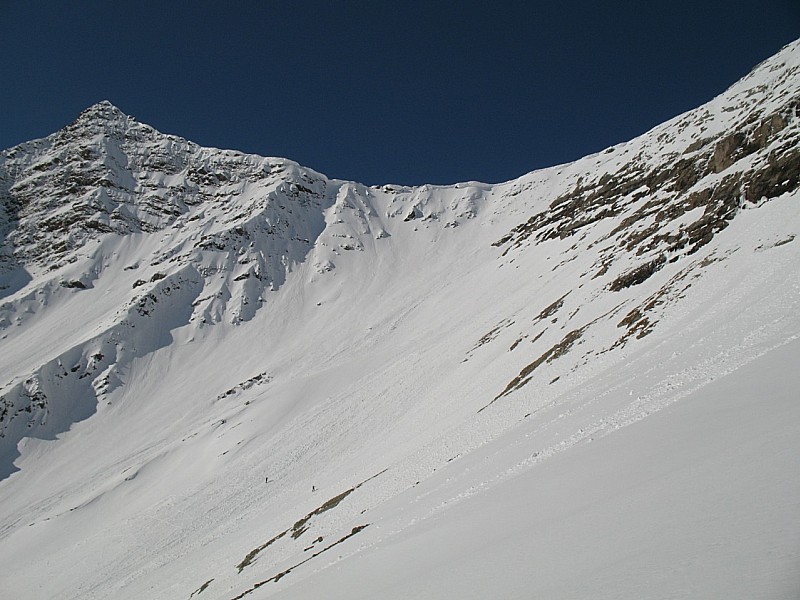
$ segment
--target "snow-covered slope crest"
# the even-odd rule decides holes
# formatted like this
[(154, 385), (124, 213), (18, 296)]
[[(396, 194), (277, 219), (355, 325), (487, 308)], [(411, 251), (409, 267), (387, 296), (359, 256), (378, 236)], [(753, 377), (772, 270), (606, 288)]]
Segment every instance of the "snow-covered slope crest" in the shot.
[[(157, 132), (104, 101), (86, 109), (73, 124), (46, 138), (26, 143), (0, 153), (0, 329), (9, 349), (15, 336), (31, 337), (29, 328), (47, 330), (69, 318), (75, 334), (21, 356), (15, 347), (8, 379), (0, 386), (0, 446), (6, 463), (18, 441), (27, 434), (50, 439), (87, 411), (74, 408), (92, 404), (86, 397), (113, 390), (118, 371), (128, 363), (122, 358), (142, 355), (172, 341), (162, 329), (188, 325), (193, 330), (225, 320), (233, 325), (249, 320), (296, 266), (309, 259), (319, 276), (335, 268), (338, 254), (369, 249), (387, 236), (386, 219), (444, 218), (448, 228), (475, 214), (479, 192), (464, 193), (445, 207), (437, 194), (390, 186), (381, 192), (392, 200), (378, 204), (375, 192), (357, 183), (334, 181), (290, 161), (201, 147), (181, 138)], [(78, 317), (65, 306), (90, 305), (90, 310)], [(131, 331), (136, 320), (136, 344), (119, 330)], [(66, 380), (82, 380), (77, 388)]]
[[(800, 331), (800, 211), (800, 44), (794, 42), (711, 102), (602, 153), (496, 185), (469, 182), (448, 186), (375, 186), (335, 180), (289, 161), (205, 148), (137, 122), (105, 101), (91, 107), (61, 132), (0, 152), (0, 558), (6, 566), (0, 586), (21, 598), (259, 598), (278, 593), (298, 598), (363, 561), (388, 569), (393, 555), (412, 564), (416, 540), (479, 502), (522, 480), (531, 496), (550, 465), (567, 463), (597, 441), (593, 464), (632, 434), (611, 436), (685, 398), (698, 398), (709, 383), (795, 347)], [(326, 587), (324, 597), (391, 597), (415, 597), (456, 583), (420, 572), (416, 588), (390, 574), (358, 590)], [(528, 576), (489, 548), (468, 557), (523, 582)], [(519, 514), (517, 526), (539, 536), (537, 521)], [(471, 588), (476, 597), (514, 595), (494, 589)], [(773, 418), (786, 421), (790, 404), (781, 404)], [(560, 597), (557, 586), (540, 595)]]
[[(103, 331), (89, 340), (66, 338), (63, 343), (37, 349), (21, 361), (30, 371), (3, 370), (18, 376), (3, 383), (0, 418), (2, 442), (15, 445), (22, 433), (51, 436), (70, 422), (53, 424), (52, 410), (68, 415), (75, 411), (52, 407), (47, 398), (75, 396), (56, 391), (68, 379), (82, 379), (84, 396), (101, 381), (104, 390), (120, 365), (110, 357), (125, 356), (132, 337), (118, 334), (121, 326), (130, 329), (138, 321), (136, 355), (170, 341), (162, 330), (191, 322), (198, 327), (225, 319), (234, 323), (250, 320), (263, 302), (266, 291), (278, 289), (294, 266), (304, 260), (326, 226), (325, 211), (343, 205), (337, 198), (339, 184), (292, 162), (206, 148), (157, 131), (128, 117), (106, 101), (86, 109), (73, 124), (46, 138), (17, 146), (0, 154), (0, 244), (0, 330), (5, 340), (28, 334), (27, 327), (51, 327), (59, 308), (79, 297), (91, 306), (85, 320), (70, 313), (68, 319), (76, 321), (75, 332), (98, 328)], [(98, 282), (107, 268), (113, 269), (114, 293)], [(96, 286), (107, 297), (100, 303), (88, 292)], [(118, 347), (119, 351), (99, 352), (96, 347)], [(344, 226), (342, 236), (358, 243)], [(103, 355), (103, 368), (93, 357)], [(189, 286), (191, 293), (175, 293)]]

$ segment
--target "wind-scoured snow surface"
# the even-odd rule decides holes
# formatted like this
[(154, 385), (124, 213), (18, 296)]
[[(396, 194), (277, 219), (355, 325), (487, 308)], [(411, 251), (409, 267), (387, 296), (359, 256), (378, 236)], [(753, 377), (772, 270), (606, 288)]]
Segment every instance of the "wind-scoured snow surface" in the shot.
[(286, 160), (205, 148), (138, 123), (106, 102), (92, 106), (61, 132), (0, 152), (0, 596), (19, 599), (504, 598), (796, 598), (800, 590), (800, 105), (800, 43), (793, 43), (714, 100), (633, 140), (573, 163), (533, 172), (501, 185), (369, 186), (335, 180)]

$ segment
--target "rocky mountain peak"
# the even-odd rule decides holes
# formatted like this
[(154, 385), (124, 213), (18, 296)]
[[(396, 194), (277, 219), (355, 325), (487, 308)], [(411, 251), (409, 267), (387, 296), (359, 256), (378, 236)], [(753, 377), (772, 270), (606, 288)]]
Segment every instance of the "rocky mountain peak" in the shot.
[(58, 145), (68, 144), (97, 145), (98, 141), (97, 136), (109, 138), (105, 141), (125, 142), (124, 141), (143, 143), (157, 133), (154, 129), (137, 121), (132, 117), (126, 114), (108, 100), (103, 100), (83, 110), (74, 121), (48, 138)]
[(103, 100), (90, 106), (80, 113), (77, 120), (81, 121), (100, 120), (107, 121), (118, 120), (122, 119), (127, 120), (129, 117), (108, 100)]

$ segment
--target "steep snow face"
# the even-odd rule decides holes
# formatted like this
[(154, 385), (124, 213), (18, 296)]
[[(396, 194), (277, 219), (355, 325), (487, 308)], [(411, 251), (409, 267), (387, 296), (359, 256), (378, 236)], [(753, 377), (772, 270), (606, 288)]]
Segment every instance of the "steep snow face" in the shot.
[[(796, 353), (799, 328), (800, 44), (795, 42), (708, 104), (605, 152), (495, 186), (472, 182), (446, 186), (367, 186), (328, 178), (290, 161), (205, 148), (138, 123), (106, 102), (91, 107), (62, 132), (0, 152), (0, 560), (0, 590), (18, 597), (106, 598), (421, 597), (510, 597), (531, 589), (559, 597), (653, 597), (729, 589), (739, 566), (766, 563), (748, 579), (752, 596), (789, 591), (798, 562), (794, 521), (800, 490), (785, 482), (797, 469), (796, 380), (774, 381)], [(691, 547), (700, 569), (687, 568), (666, 541), (657, 545), (650, 567), (680, 575), (648, 586), (641, 561), (644, 525), (656, 521), (654, 537), (671, 541), (694, 532)], [(719, 495), (703, 487), (703, 478), (718, 476), (720, 488), (738, 496), (760, 489), (737, 504), (724, 504), (719, 528), (697, 527)], [(531, 540), (563, 537), (571, 544), (601, 544), (608, 562), (573, 562), (573, 548), (537, 549)], [(767, 497), (767, 511), (741, 537), (737, 518)], [(542, 579), (519, 555), (556, 563), (552, 575)], [(620, 535), (618, 503), (630, 506), (631, 535)], [(738, 438), (776, 453), (726, 451)], [(694, 518), (685, 522), (657, 502), (659, 494)], [(744, 551), (754, 537), (758, 547), (779, 549), (779, 559)], [(692, 423), (721, 428), (694, 441)], [(694, 469), (692, 456), (707, 456), (712, 465)], [(588, 581), (605, 568), (602, 591)], [(669, 495), (672, 484), (683, 486), (687, 496)], [(574, 571), (586, 563), (594, 570), (583, 578)], [(619, 480), (621, 489), (609, 494), (607, 479)], [(712, 548), (730, 548), (725, 561)]]

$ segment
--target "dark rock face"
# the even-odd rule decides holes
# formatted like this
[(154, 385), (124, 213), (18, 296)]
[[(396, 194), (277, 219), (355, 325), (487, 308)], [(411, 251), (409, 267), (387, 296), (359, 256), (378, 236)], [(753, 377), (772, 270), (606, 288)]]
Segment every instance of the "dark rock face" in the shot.
[(666, 261), (665, 255), (660, 255), (659, 257), (638, 267), (637, 267), (614, 280), (608, 288), (612, 291), (616, 291), (639, 284), (645, 281), (664, 265)]
[(734, 132), (724, 137), (715, 145), (713, 154), (708, 167), (708, 172), (720, 173), (741, 159), (765, 148), (788, 124), (788, 115), (793, 114), (796, 106), (790, 105), (785, 108), (783, 113), (774, 113), (765, 118), (754, 128), (750, 128)]
[(758, 171), (753, 173), (745, 189), (745, 198), (748, 202), (755, 203), (763, 199), (769, 199), (797, 189), (800, 184), (800, 151), (795, 148), (781, 153), (769, 153), (767, 166)]
[[(644, 263), (614, 280), (608, 288), (616, 291), (644, 282), (665, 263), (696, 252), (711, 241), (736, 215), (745, 202), (754, 203), (774, 198), (800, 187), (800, 153), (797, 149), (797, 109), (800, 99), (792, 97), (781, 110), (763, 117), (755, 110), (736, 131), (714, 138), (698, 140), (686, 148), (682, 155), (675, 155), (660, 164), (651, 165), (643, 158), (629, 162), (614, 172), (606, 172), (590, 182), (580, 178), (571, 190), (552, 201), (548, 210), (538, 213), (516, 227), (494, 244), (507, 252), (526, 243), (538, 243), (571, 237), (600, 221), (619, 218), (616, 226), (604, 239), (613, 241), (618, 253), (631, 253), (643, 257)], [(595, 276), (603, 276), (615, 260), (612, 255), (603, 260)], [(702, 210), (691, 222), (684, 222), (686, 214)]]

